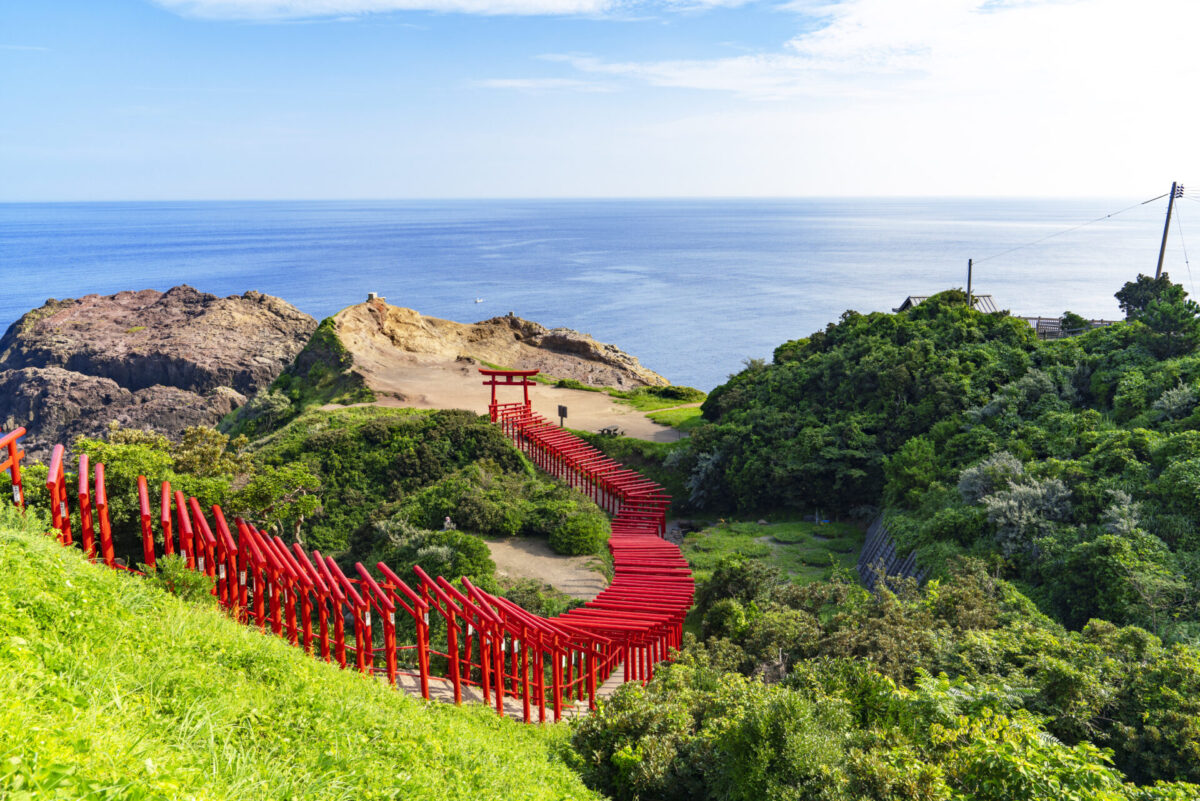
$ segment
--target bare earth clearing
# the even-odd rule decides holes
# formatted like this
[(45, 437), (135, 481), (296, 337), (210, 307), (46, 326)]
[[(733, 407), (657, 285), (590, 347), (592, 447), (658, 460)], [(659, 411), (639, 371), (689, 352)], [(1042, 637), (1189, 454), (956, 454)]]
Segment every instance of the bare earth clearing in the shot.
[[(482, 364), (502, 364), (520, 370), (535, 369), (554, 377), (572, 379), (591, 386), (612, 386), (627, 389), (644, 386), (664, 386), (670, 383), (615, 346), (595, 341), (588, 335), (566, 329), (547, 329), (537, 323), (510, 316), (469, 324), (424, 316), (413, 310), (389, 305), (379, 299), (345, 308), (334, 317), (338, 337), (353, 358), (353, 368), (378, 398), (376, 405), (436, 409), (466, 409), (482, 415), (487, 412), (490, 394), (477, 370)], [(535, 412), (557, 421), (559, 404), (568, 406), (567, 426), (593, 432), (616, 425), (627, 436), (670, 443), (683, 437), (678, 430), (652, 422), (643, 414), (603, 393), (564, 389), (540, 384), (530, 389)], [(519, 387), (502, 389), (499, 402), (518, 402), (523, 398)]]
[(544, 541), (514, 537), (513, 539), (486, 542), (497, 568), (497, 573), (515, 579), (530, 578), (545, 582), (572, 597), (582, 600), (592, 600), (607, 584), (604, 576), (592, 567), (596, 557), (584, 556), (567, 557), (554, 553)]
[[(487, 414), (490, 396), (476, 365), (465, 363), (446, 365), (403, 364), (397, 354), (386, 360), (368, 360), (356, 353), (356, 367), (380, 399), (372, 405), (432, 409), (466, 409), (479, 414)], [(560, 404), (568, 407), (567, 427), (594, 432), (614, 424), (627, 436), (659, 442), (675, 442), (683, 436), (678, 430), (655, 423), (642, 413), (604, 393), (558, 388), (540, 384), (529, 389), (534, 411), (551, 420), (558, 420), (557, 408)], [(517, 402), (522, 399), (520, 387), (499, 390), (499, 402)]]

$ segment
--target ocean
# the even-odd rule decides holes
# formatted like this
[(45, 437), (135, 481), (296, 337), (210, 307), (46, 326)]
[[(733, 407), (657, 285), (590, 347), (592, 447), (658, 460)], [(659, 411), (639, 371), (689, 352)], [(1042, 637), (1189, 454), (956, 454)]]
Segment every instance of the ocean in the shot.
[[(563, 200), (163, 202), (0, 204), (0, 329), (48, 299), (183, 284), (223, 296), (253, 289), (281, 297), (319, 319), (377, 292), (393, 304), (467, 323), (512, 312), (547, 325), (574, 328), (621, 347), (676, 383), (711, 390), (750, 358), (770, 358), (774, 346), (822, 328), (846, 311), (889, 311), (907, 296), (965, 286), (967, 258), (975, 258), (974, 288), (1019, 315), (1058, 316), (1067, 309), (1091, 318), (1118, 318), (1114, 292), (1140, 272), (1153, 274), (1166, 206), (1165, 198), (1074, 230), (1067, 230), (1145, 199), (1046, 199)], [(1178, 202), (1164, 269), (1193, 292), (1184, 246), (1199, 215), (1187, 198)]]

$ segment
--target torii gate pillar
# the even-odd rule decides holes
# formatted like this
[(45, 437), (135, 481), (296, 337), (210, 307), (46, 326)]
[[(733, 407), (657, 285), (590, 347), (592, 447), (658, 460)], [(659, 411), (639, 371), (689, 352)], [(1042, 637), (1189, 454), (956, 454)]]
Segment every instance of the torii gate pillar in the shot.
[(492, 422), (499, 422), (499, 407), (517, 404), (498, 404), (496, 389), (499, 386), (521, 386), (523, 390), (523, 404), (526, 411), (531, 412), (532, 408), (528, 389), (535, 384), (529, 379), (540, 372), (539, 370), (494, 370), (480, 368), (479, 373), (488, 378), (482, 384), (491, 387), (491, 398), (489, 406), (489, 415)]

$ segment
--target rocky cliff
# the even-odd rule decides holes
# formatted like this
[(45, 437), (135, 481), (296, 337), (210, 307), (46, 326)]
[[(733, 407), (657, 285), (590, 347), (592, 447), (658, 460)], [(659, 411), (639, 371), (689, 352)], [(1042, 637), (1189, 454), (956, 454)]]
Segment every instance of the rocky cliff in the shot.
[(40, 456), (53, 442), (69, 443), (77, 434), (99, 434), (111, 420), (176, 436), (189, 425), (213, 424), (256, 392), (270, 384), (305, 346), (317, 322), (282, 300), (255, 292), (222, 298), (181, 285), (166, 292), (148, 290), (52, 301), (20, 318), (0, 339), (0, 431), (23, 425), (29, 430), (25, 449)]
[(564, 328), (548, 329), (540, 324), (513, 316), (498, 317), (470, 325), (420, 315), (417, 311), (374, 300), (346, 308), (333, 317), (337, 337), (353, 358), (354, 369), (364, 376), (369, 387), (373, 385), (372, 378), (397, 367), (445, 365), (467, 361), (485, 362), (513, 369), (538, 369), (545, 375), (578, 381), (593, 386), (626, 388), (669, 385), (664, 377), (642, 366), (638, 359), (609, 344), (597, 342), (591, 336)]

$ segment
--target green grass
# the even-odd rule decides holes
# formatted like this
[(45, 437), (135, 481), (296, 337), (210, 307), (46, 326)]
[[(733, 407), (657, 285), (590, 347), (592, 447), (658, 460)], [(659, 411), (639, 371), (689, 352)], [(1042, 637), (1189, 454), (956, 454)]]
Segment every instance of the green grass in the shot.
[(566, 732), (563, 728), (530, 726), (502, 719), (481, 706), (458, 708), (411, 699), (383, 683), (317, 661), (285, 642), (233, 622), (212, 608), (185, 603), (140, 579), (95, 566), (44, 536), (21, 531), (8, 512), (0, 512), (0, 798), (181, 799), (498, 799), (596, 798), (560, 760)]
[(670, 409), (665, 411), (653, 412), (647, 415), (654, 422), (676, 428), (684, 432), (688, 432), (705, 423), (699, 406)]
[(621, 390), (610, 388), (606, 390), (609, 395), (639, 411), (647, 412), (676, 407), (686, 404), (703, 402), (707, 397), (706, 393), (690, 387), (682, 386), (644, 386), (629, 390)]
[(809, 522), (792, 521), (760, 525), (755, 522), (722, 522), (686, 536), (681, 549), (698, 579), (707, 579), (721, 558), (727, 555), (738, 554), (754, 559), (760, 559), (780, 569), (798, 583), (829, 579), (834, 563), (840, 568), (853, 568), (864, 538), (862, 530), (850, 524), (836, 523), (820, 525)]
[(300, 448), (308, 438), (321, 432), (351, 429), (374, 420), (384, 420), (396, 418), (407, 418), (432, 415), (435, 410), (406, 407), (389, 407), (362, 406), (327, 410), (310, 410), (300, 419), (282, 427), (253, 442), (250, 447), (253, 452), (283, 448)]
[[(690, 387), (680, 386), (645, 386), (627, 390), (610, 387), (591, 386), (572, 378), (560, 378), (540, 373), (531, 377), (534, 382), (562, 388), (593, 392), (603, 392), (614, 398), (617, 402), (631, 406), (638, 411), (649, 412), (677, 407), (683, 404), (703, 402), (707, 396), (704, 392)], [(508, 370), (512, 368), (480, 360), (480, 365), (485, 368), (496, 370)], [(687, 415), (687, 419), (700, 416), (697, 409), (693, 414)], [(672, 421), (663, 424), (684, 428)], [(694, 427), (695, 423), (687, 428)]]

